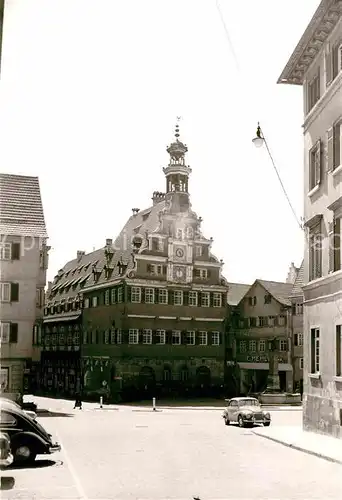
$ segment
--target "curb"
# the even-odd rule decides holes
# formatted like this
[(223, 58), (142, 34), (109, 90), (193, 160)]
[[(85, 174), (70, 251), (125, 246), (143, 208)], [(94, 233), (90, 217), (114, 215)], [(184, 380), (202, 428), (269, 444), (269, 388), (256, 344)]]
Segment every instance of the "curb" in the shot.
[(295, 450), (300, 451), (305, 453), (325, 460), (334, 463), (341, 465), (342, 465), (342, 460), (336, 459), (327, 455), (325, 455), (319, 452), (312, 451), (300, 446), (285, 442), (280, 439), (276, 438), (263, 434), (261, 434), (252, 430), (252, 433), (257, 436), (267, 439), (287, 447), (291, 448)]

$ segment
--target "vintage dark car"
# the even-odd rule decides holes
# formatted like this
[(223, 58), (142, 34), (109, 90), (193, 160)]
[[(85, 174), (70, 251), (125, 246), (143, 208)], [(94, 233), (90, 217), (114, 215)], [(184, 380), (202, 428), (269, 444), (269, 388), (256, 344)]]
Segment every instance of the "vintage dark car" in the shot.
[(265, 412), (263, 411), (259, 402), (256, 398), (248, 397), (238, 397), (227, 400), (227, 406), (224, 411), (222, 416), (224, 419), (226, 426), (235, 421), (241, 427), (252, 426), (256, 424), (262, 424), (265, 426), (270, 426), (271, 420), (270, 412)]
[(15, 462), (33, 462), (38, 454), (50, 454), (61, 450), (60, 445), (52, 441), (52, 436), (36, 421), (29, 416), (20, 408), (8, 405), (1, 407), (0, 428), (0, 432), (5, 433), (9, 436), (12, 454)]
[(1, 397), (0, 398), (0, 408), (8, 406), (13, 406), (17, 408), (21, 409), (29, 416), (35, 420), (36, 420), (37, 416), (37, 414), (33, 411), (24, 409), (24, 408), (14, 401)]
[(0, 468), (3, 468), (8, 466), (12, 464), (13, 462), (13, 456), (11, 452), (10, 439), (8, 435), (4, 433), (0, 432)]

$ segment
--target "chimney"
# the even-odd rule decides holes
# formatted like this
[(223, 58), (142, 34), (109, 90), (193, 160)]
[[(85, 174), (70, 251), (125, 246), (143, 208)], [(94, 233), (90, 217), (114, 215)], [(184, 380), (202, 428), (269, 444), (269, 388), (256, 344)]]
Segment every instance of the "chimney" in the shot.
[(132, 208), (133, 216), (136, 216), (137, 214), (140, 210), (139, 208)]
[(165, 193), (160, 192), (156, 191), (154, 191), (152, 196), (153, 206), (159, 203), (165, 199)]
[(85, 251), (77, 250), (77, 261), (79, 262), (85, 254)]
[(114, 241), (110, 238), (107, 238), (106, 241), (106, 245), (107, 247), (112, 246), (113, 242)]

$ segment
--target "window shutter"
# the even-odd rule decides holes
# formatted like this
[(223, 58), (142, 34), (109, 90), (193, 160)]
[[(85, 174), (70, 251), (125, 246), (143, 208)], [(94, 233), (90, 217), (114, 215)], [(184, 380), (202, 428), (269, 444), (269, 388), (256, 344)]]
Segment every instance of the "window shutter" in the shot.
[(338, 64), (338, 49), (339, 45), (338, 43), (334, 45), (332, 49), (332, 79), (334, 79), (337, 75), (339, 71)]
[(184, 329), (182, 332), (181, 330), (181, 343), (182, 345), (186, 345), (187, 341), (186, 343), (187, 337), (186, 339), (187, 333)]
[(129, 333), (127, 329), (123, 329), (122, 332), (122, 343), (124, 344), (128, 344), (128, 339)]
[(152, 269), (152, 268), (151, 264), (147, 264), (147, 272), (150, 273), (151, 273)]
[(19, 298), (19, 284), (17, 283), (11, 283), (11, 299), (10, 297), (11, 302), (18, 302)]
[(341, 124), (336, 124), (333, 129), (333, 169), (337, 168), (340, 164), (341, 163), (340, 154), (340, 148), (341, 142), (340, 138), (341, 134)]
[(207, 277), (210, 278), (211, 276), (211, 270), (208, 269), (207, 272)]
[(17, 343), (18, 341), (18, 324), (16, 323), (11, 323), (10, 326), (10, 340), (9, 338), (10, 343)]
[(209, 295), (209, 303), (210, 307), (213, 307), (214, 305), (214, 294), (210, 292)]
[(141, 303), (144, 303), (145, 301), (145, 288), (142, 287), (141, 290)]
[(186, 306), (188, 305), (188, 298), (189, 292), (187, 291), (183, 291), (183, 305)]
[(127, 288), (127, 300), (129, 304), (131, 301), (131, 288), (129, 285)]
[(341, 269), (341, 218), (336, 218), (334, 221), (334, 242), (333, 240), (334, 246), (334, 271), (337, 271)]
[(212, 345), (212, 333), (213, 332), (209, 331), (207, 333), (207, 343), (208, 345)]
[(195, 345), (199, 345), (200, 343), (200, 335), (198, 330), (195, 330)]
[(172, 332), (171, 330), (167, 330), (165, 334), (166, 337), (165, 341), (166, 339), (166, 344), (172, 344)]
[(138, 334), (138, 343), (141, 344), (143, 343), (143, 330), (141, 329), (139, 329)]
[(327, 167), (327, 171), (330, 172), (333, 170), (334, 166), (334, 148), (333, 131), (333, 127), (332, 127), (328, 129), (326, 133), (327, 153), (326, 163)]
[(294, 346), (298, 346), (298, 334), (294, 334)]
[(165, 264), (163, 267), (163, 274), (166, 275), (167, 273), (167, 267)]
[(202, 305), (202, 292), (198, 291), (198, 299), (197, 297), (198, 302), (197, 303), (200, 308)]
[(158, 304), (159, 296), (159, 290), (160, 289), (156, 288), (154, 290), (154, 303), (157, 304)]
[(328, 87), (332, 81), (333, 75), (333, 74), (332, 54), (330, 50), (326, 52), (325, 57), (325, 62), (326, 82), (326, 87)]
[(156, 344), (157, 342), (157, 338), (156, 331), (154, 330), (152, 330), (152, 344)]
[(315, 171), (316, 169), (315, 175), (316, 181), (316, 185), (320, 184), (321, 180), (321, 160), (322, 156), (321, 151), (321, 140), (318, 140), (317, 143), (317, 147), (315, 157)]
[(169, 305), (173, 305), (174, 292), (173, 290), (169, 290), (168, 293), (168, 301)]
[(12, 243), (11, 248), (11, 256), (12, 260), (19, 260), (20, 258), (20, 243)]
[(329, 268), (328, 272), (330, 273), (334, 272), (334, 253), (335, 255), (334, 248), (334, 239), (335, 241), (334, 234), (334, 221), (329, 223), (328, 224), (328, 228), (329, 248)]

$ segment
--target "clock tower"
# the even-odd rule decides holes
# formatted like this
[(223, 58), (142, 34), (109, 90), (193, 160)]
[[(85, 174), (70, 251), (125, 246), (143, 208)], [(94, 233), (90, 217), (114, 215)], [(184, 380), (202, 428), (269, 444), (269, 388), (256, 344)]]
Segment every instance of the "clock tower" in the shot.
[(165, 197), (166, 203), (171, 213), (183, 213), (188, 211), (189, 207), (189, 176), (191, 172), (191, 168), (185, 163), (185, 155), (188, 150), (187, 146), (179, 140), (179, 126), (177, 122), (175, 129), (175, 141), (168, 146), (167, 151), (170, 156), (169, 164), (163, 169), (163, 171), (166, 177), (166, 193)]

